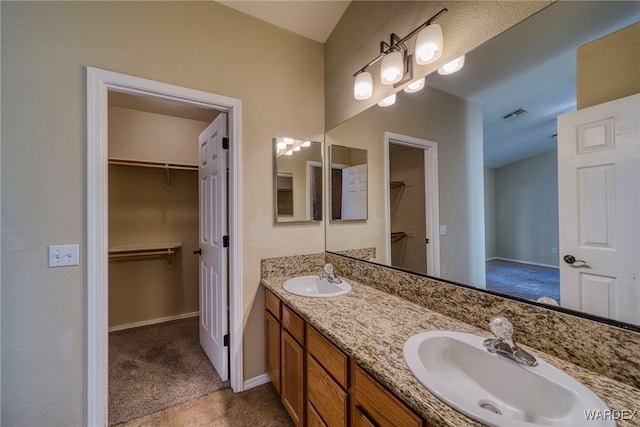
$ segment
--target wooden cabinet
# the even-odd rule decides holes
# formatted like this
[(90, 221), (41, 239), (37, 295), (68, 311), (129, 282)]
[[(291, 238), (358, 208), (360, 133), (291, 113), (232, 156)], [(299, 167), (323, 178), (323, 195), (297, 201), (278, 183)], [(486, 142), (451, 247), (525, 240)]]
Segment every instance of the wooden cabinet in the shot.
[(423, 427), (423, 420), (415, 414), (399, 400), (368, 374), (363, 369), (356, 365), (354, 369), (353, 404), (354, 419), (353, 426), (363, 426), (374, 425), (380, 427), (395, 427), (399, 426), (408, 427)]
[(280, 385), (281, 379), (280, 370), (281, 356), (280, 358), (281, 338), (281, 327), (280, 322), (281, 304), (279, 299), (274, 295), (270, 291), (266, 290), (265, 297), (265, 307), (266, 351), (266, 362), (267, 372), (271, 379), (275, 389), (280, 393)]
[(267, 340), (267, 369), (275, 387), (280, 393), (282, 402), (297, 427), (432, 427), (360, 367), (352, 360), (269, 291), (266, 291), (265, 313)]

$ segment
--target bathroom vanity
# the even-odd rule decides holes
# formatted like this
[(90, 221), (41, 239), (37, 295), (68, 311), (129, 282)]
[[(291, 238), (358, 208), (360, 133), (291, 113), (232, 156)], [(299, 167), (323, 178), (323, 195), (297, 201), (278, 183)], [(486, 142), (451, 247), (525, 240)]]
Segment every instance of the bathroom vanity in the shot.
[[(455, 319), (400, 297), (363, 284), (349, 275), (345, 276), (353, 288), (348, 294), (331, 298), (311, 298), (291, 294), (283, 288), (284, 282), (292, 276), (322, 272), (323, 256), (317, 261), (308, 256), (276, 260), (268, 267), (263, 260), (262, 284), (265, 288), (265, 310), (268, 372), (295, 424), (301, 426), (477, 426), (484, 425), (451, 408), (428, 391), (412, 374), (403, 357), (403, 346), (408, 337), (424, 331), (447, 330), (492, 337), (489, 331)], [(605, 402), (610, 409), (621, 411), (639, 409), (640, 389), (594, 372), (525, 345), (526, 350), (583, 383)], [(619, 419), (617, 426), (633, 426), (637, 420)], [(291, 261), (295, 269), (282, 267)]]

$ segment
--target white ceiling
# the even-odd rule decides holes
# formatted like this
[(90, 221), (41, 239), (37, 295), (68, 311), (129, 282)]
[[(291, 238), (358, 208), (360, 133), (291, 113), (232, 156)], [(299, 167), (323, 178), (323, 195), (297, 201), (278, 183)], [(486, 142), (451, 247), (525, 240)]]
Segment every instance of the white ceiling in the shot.
[(319, 42), (324, 44), (349, 5), (350, 1), (331, 0), (327, 1), (307, 0), (285, 1), (243, 1), (234, 0), (230, 1), (218, 1), (219, 3), (279, 27)]

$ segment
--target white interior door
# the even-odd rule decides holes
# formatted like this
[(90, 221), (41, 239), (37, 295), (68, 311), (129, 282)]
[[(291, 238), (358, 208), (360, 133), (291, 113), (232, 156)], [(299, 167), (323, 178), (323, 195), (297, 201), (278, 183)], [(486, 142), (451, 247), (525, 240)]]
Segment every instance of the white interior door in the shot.
[[(561, 305), (570, 308), (634, 324), (640, 324), (640, 94), (638, 94), (561, 116), (558, 121), (559, 203)], [(575, 258), (576, 262), (571, 263), (567, 256)]]
[(228, 380), (228, 342), (225, 346), (225, 336), (228, 332), (228, 290), (227, 249), (223, 242), (227, 232), (227, 155), (222, 146), (223, 138), (227, 136), (227, 114), (221, 113), (202, 133), (199, 138), (200, 155), (199, 181), (200, 189), (199, 205), (200, 225), (200, 271), (199, 275), (200, 301), (200, 321), (199, 332), (200, 344), (223, 381)]
[(363, 164), (345, 168), (342, 171), (342, 208), (341, 219), (367, 219), (367, 208), (368, 192), (367, 183), (368, 179), (367, 174), (367, 164)]

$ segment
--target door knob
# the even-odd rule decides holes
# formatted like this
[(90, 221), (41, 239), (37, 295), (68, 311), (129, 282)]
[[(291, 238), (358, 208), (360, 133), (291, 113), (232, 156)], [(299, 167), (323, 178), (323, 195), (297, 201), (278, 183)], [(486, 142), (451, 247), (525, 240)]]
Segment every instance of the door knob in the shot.
[(202, 255), (202, 249), (199, 249), (192, 252), (194, 253), (192, 254), (197, 255)]
[(572, 255), (565, 255), (563, 258), (566, 263), (571, 265), (577, 262), (584, 263), (586, 264), (586, 261), (582, 260), (578, 260)]

